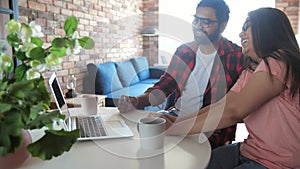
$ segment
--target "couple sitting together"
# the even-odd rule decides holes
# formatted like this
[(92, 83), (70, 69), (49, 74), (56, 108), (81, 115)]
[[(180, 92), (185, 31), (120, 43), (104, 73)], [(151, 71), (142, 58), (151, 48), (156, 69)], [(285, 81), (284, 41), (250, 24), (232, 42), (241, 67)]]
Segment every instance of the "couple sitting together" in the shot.
[[(285, 13), (275, 8), (261, 8), (249, 12), (239, 35), (242, 48), (221, 36), (227, 24), (230, 10), (224, 0), (202, 0), (197, 6), (192, 25), (194, 36), (194, 41), (178, 47), (167, 69), (158, 82), (139, 97), (122, 96), (119, 103), (118, 108), (121, 113), (125, 113), (131, 110), (149, 105), (156, 106), (160, 104), (170, 95), (174, 92), (176, 93), (176, 100), (174, 108), (164, 111), (160, 114), (152, 113), (167, 120), (166, 134), (173, 135), (184, 135), (213, 132), (208, 138), (213, 149), (210, 162), (207, 168), (240, 169), (264, 169), (268, 168), (277, 169), (300, 168), (300, 93), (300, 50), (290, 23)], [(248, 137), (244, 142), (231, 144), (235, 137), (236, 126), (237, 122), (244, 122), (249, 133)]]

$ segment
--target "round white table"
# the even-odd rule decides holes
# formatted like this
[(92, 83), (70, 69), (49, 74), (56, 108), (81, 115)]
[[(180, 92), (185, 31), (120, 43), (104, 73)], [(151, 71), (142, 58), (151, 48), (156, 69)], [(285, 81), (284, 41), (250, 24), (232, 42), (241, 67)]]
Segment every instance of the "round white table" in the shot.
[[(211, 148), (209, 142), (207, 141), (200, 143), (191, 137), (169, 136), (165, 136), (165, 145), (163, 149), (157, 150), (143, 150), (139, 149), (139, 140), (134, 121), (147, 114), (145, 113), (136, 115), (130, 114), (130, 120), (123, 118), (128, 125), (132, 130), (134, 134), (133, 138), (108, 139), (106, 140), (80, 141), (74, 144), (70, 151), (48, 161), (43, 161), (37, 158), (29, 157), (25, 163), (19, 169), (65, 169), (63, 168), (78, 169), (84, 168), (89, 169), (119, 169), (117, 168), (127, 169), (197, 169), (205, 168), (210, 160)], [(113, 116), (120, 116), (116, 108), (100, 108), (99, 112), (105, 119), (113, 118)], [(32, 134), (34, 139), (38, 138), (39, 133), (33, 133)]]

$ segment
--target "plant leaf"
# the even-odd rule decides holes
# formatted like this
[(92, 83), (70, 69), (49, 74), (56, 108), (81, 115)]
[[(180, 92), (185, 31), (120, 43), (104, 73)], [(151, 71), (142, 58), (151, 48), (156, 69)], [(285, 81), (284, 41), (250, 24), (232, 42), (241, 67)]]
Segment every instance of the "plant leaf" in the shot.
[(29, 90), (29, 91), (34, 89), (34, 81), (32, 80), (25, 80), (27, 81), (16, 82), (11, 85), (11, 90), (12, 92), (19, 91), (24, 91), (22, 92)]
[(7, 40), (9, 44), (13, 47), (18, 47), (19, 45), (19, 39), (17, 33), (12, 33), (14, 34), (10, 34), (7, 36)]
[[(32, 119), (36, 120), (36, 119), (41, 111), (42, 113), (43, 111), (44, 106), (43, 108), (43, 102), (39, 102), (37, 105), (32, 105), (30, 109), (30, 117), (29, 115), (30, 119)], [(50, 115), (50, 119), (51, 121), (51, 117)]]
[(34, 143), (31, 144), (27, 146), (27, 150), (31, 153), (32, 157), (38, 157), (43, 160), (49, 160), (54, 156), (56, 157), (62, 154), (66, 151), (69, 151), (72, 146), (77, 140), (79, 136), (79, 130), (74, 130), (69, 132), (61, 130), (60, 131), (50, 130), (46, 130), (44, 136), (40, 139)]
[(58, 48), (65, 47), (67, 43), (67, 40), (63, 38), (56, 38), (52, 41), (52, 45), (54, 48)]
[(11, 104), (3, 103), (0, 102), (0, 113), (2, 113), (6, 112), (10, 110), (12, 106)]
[(34, 48), (31, 50), (29, 56), (30, 54), (30, 58), (39, 60), (44, 58), (46, 56), (45, 49), (44, 49), (41, 47), (38, 47)]
[(26, 57), (26, 53), (21, 51), (22, 50), (20, 50), (16, 52), (16, 56), (19, 60), (23, 61), (29, 58)]
[(15, 148), (20, 146), (21, 142), (21, 130), (23, 125), (20, 113), (12, 111), (6, 115), (4, 121), (3, 118), (0, 122), (0, 156), (5, 156), (9, 153), (10, 153), (14, 152)]
[(68, 18), (67, 18), (64, 24), (64, 29), (67, 36), (70, 36), (71, 35), (77, 30), (78, 22), (76, 18), (77, 17), (72, 16)]
[(44, 82), (44, 78), (42, 77), (40, 78), (32, 79), (32, 80), (34, 83), (34, 89), (32, 90), (27, 90), (23, 92), (27, 95), (26, 100), (33, 104), (44, 103), (39, 106), (41, 107), (45, 105), (43, 104), (45, 104), (49, 105), (50, 103), (51, 98), (47, 88)]
[(17, 81), (20, 81), (27, 80), (26, 77), (26, 73), (28, 69), (29, 71), (30, 67), (24, 64), (20, 64), (22, 65), (17, 66), (15, 72), (15, 77)]
[(31, 37), (31, 43), (32, 43), (38, 46), (39, 47), (43, 47), (41, 46), (45, 43), (39, 38), (35, 37)]
[(58, 57), (62, 57), (67, 55), (66, 50), (66, 48), (64, 47), (53, 47), (51, 50), (51, 54), (57, 56)]
[(26, 129), (39, 129), (45, 126), (46, 126), (51, 129), (52, 129), (53, 121), (53, 119), (63, 119), (66, 117), (63, 115), (58, 111), (57, 110), (43, 113), (39, 114), (34, 109), (32, 113), (31, 111), (31, 116), (30, 114), (31, 119), (34, 119), (27, 124), (28, 128)]
[(71, 39), (73, 40), (69, 40), (68, 43), (69, 47), (71, 48), (75, 48), (76, 40), (77, 39)]
[(5, 81), (3, 78), (0, 82), (0, 91), (5, 91), (6, 90), (8, 85), (8, 81)]
[(79, 39), (78, 40), (79, 43), (82, 48), (87, 49), (92, 49), (94, 46), (94, 40), (90, 38), (85, 36), (86, 37), (83, 37)]

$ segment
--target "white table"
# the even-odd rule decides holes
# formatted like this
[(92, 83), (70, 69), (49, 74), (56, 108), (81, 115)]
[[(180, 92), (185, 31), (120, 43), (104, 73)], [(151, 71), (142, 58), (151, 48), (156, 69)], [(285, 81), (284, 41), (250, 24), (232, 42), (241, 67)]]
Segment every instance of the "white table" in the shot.
[(101, 107), (105, 107), (105, 98), (108, 96), (104, 95), (100, 95), (88, 94), (78, 94), (78, 96), (74, 98), (65, 98), (66, 102), (70, 105), (74, 105), (71, 107), (80, 107), (81, 103), (81, 97), (84, 96), (89, 96), (98, 97), (98, 106)]
[[(132, 130), (135, 136), (132, 138), (110, 139), (106, 140), (88, 141), (84, 141), (75, 143), (69, 152), (65, 152), (63, 155), (48, 161), (43, 161), (37, 158), (30, 157), (19, 169), (70, 169), (115, 169), (173, 169), (198, 169), (205, 168), (209, 161), (211, 152), (211, 148), (209, 142), (199, 143), (196, 140), (189, 137), (184, 138), (177, 136), (166, 136), (164, 149), (160, 150), (147, 151), (139, 149), (139, 142), (134, 120), (141, 117), (128, 116), (130, 120), (124, 118), (126, 122)], [(111, 118), (116, 115), (118, 115), (118, 111), (114, 108), (100, 108), (100, 113), (105, 118)], [(33, 133), (33, 140), (37, 137), (37, 133)], [(110, 114), (106, 112), (110, 110)], [(141, 114), (142, 116), (146, 114)]]

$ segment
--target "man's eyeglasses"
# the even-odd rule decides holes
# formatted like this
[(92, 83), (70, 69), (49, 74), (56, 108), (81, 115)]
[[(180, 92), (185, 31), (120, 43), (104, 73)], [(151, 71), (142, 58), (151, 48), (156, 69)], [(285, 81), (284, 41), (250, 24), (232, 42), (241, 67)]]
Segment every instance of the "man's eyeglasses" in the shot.
[(195, 27), (199, 22), (200, 24), (200, 26), (204, 28), (207, 28), (213, 23), (219, 22), (217, 20), (213, 20), (206, 18), (202, 18), (195, 15), (194, 14), (194, 19), (192, 23)]

